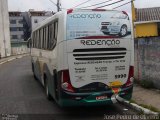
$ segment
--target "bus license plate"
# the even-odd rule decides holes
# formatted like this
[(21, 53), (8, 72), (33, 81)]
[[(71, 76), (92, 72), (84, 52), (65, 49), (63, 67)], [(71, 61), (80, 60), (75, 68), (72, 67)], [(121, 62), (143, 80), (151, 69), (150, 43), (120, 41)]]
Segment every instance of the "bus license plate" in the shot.
[(102, 100), (107, 99), (107, 96), (98, 96), (97, 95), (96, 100)]

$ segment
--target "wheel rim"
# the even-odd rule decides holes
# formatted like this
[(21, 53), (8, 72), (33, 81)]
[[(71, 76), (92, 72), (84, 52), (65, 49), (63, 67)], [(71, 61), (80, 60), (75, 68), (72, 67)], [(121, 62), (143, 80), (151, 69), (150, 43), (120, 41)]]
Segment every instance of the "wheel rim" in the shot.
[(121, 35), (124, 36), (125, 36), (127, 32), (127, 28), (126, 27), (122, 27), (121, 31)]

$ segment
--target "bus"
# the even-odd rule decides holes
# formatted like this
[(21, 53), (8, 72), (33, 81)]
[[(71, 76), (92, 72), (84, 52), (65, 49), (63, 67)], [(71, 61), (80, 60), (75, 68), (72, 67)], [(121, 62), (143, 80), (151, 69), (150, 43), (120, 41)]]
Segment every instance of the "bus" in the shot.
[[(33, 30), (31, 36), (31, 56), (32, 70), (35, 78), (44, 86), (46, 95), (48, 99), (53, 98), (55, 102), (61, 106), (91, 106), (113, 104), (120, 101), (126, 100), (130, 100), (132, 96), (133, 83), (134, 77), (133, 75), (134, 71), (134, 41), (131, 32), (127, 32), (131, 29), (130, 21), (126, 12), (122, 11), (111, 10), (95, 9), (70, 9), (68, 10), (59, 12), (48, 18), (39, 24), (38, 27)], [(108, 33), (104, 31), (110, 31)]]

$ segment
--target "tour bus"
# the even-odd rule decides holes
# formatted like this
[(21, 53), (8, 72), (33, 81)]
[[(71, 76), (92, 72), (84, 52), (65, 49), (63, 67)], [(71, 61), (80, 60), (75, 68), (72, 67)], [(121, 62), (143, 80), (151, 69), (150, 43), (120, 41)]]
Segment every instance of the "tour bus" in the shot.
[[(105, 21), (114, 15), (122, 11), (111, 10), (95, 9), (70, 9), (68, 10), (59, 12), (48, 18), (39, 24), (33, 31), (31, 37), (31, 56), (32, 68), (34, 76), (40, 83), (44, 86), (46, 95), (48, 99), (53, 98), (55, 102), (62, 106), (85, 106), (104, 105), (116, 103), (116, 102), (126, 100), (130, 100), (132, 95), (134, 66), (134, 42), (131, 33), (124, 36), (105, 34), (101, 31), (101, 23)], [(123, 24), (123, 18), (120, 23)]]

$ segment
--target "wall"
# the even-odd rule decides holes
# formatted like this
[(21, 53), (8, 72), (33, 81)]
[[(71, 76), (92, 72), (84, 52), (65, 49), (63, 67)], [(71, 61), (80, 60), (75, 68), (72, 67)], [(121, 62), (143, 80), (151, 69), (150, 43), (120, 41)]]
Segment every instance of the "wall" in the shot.
[(144, 24), (140, 23), (142, 24), (136, 24), (135, 27), (136, 31), (135, 34), (136, 38), (141, 37), (147, 37), (154, 36), (158, 36), (157, 23), (142, 23)]
[(160, 37), (151, 37), (149, 38), (139, 38), (135, 40), (135, 78), (138, 80), (148, 80), (153, 81), (154, 84), (156, 88), (160, 89)]
[(0, 51), (1, 57), (3, 57), (10, 56), (11, 52), (10, 38), (9, 25), (9, 19), (8, 8), (8, 4), (7, 0), (0, 0)]
[(22, 54), (29, 53), (29, 48), (27, 46), (27, 42), (18, 42), (20, 43), (16, 42), (18, 43), (11, 43), (12, 49), (11, 47), (11, 51), (12, 55), (17, 55)]

